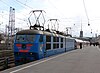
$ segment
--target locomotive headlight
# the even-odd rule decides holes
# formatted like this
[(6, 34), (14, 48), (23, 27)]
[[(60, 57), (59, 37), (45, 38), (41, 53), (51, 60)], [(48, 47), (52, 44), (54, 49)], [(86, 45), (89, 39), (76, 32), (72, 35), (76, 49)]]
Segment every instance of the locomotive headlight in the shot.
[(30, 53), (31, 56), (33, 53)]

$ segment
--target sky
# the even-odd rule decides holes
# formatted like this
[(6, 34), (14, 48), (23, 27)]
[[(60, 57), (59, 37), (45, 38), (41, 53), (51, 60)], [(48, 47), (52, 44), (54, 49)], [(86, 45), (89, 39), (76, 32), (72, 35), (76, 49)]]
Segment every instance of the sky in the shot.
[[(100, 8), (99, 10), (100, 4), (100, 0), (0, 0), (0, 30), (1, 32), (5, 32), (5, 25), (8, 25), (9, 23), (9, 13), (10, 7), (16, 8), (15, 9), (15, 27), (18, 28), (27, 29), (29, 25), (28, 18), (30, 14), (31, 11), (34, 10), (43, 10), (47, 13), (43, 13), (46, 21), (45, 25), (47, 28), (48, 22), (48, 20), (51, 19), (58, 19), (59, 25), (59, 29), (57, 30), (65, 32), (67, 27), (71, 27), (71, 29), (69, 29), (69, 33), (73, 35), (71, 36), (79, 36), (79, 33), (81, 29), (81, 25), (82, 26), (83, 34), (84, 37), (95, 37), (95, 34), (100, 35), (100, 28), (99, 30), (100, 24)], [(88, 25), (88, 21), (90, 25), (89, 27)], [(33, 24), (34, 26), (34, 23)]]

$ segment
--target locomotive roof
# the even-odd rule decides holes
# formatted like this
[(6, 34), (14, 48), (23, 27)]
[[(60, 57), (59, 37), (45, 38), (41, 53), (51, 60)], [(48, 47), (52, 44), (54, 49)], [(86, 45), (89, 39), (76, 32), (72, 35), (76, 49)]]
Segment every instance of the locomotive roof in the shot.
[(37, 30), (32, 30), (28, 29), (26, 30), (22, 30), (16, 33), (17, 34), (23, 34), (21, 35), (26, 34), (43, 34), (43, 31)]
[(22, 30), (16, 33), (18, 35), (31, 34), (44, 34), (49, 36), (53, 34), (50, 32), (38, 30), (36, 30), (30, 29), (32, 30), (28, 29), (26, 30)]
[(16, 35), (20, 35), (29, 34), (29, 35), (36, 34), (42, 34), (50, 36), (55, 36), (66, 37), (63, 35), (52, 32), (44, 31), (39, 30), (35, 30), (31, 29), (32, 30), (28, 29), (26, 30), (22, 30), (16, 33)]

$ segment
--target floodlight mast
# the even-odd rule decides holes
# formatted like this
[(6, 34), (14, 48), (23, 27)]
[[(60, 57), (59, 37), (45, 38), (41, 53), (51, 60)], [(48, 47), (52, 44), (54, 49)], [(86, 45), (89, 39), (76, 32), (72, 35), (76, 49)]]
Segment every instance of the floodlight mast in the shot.
[[(30, 13), (30, 15), (28, 19), (29, 20), (30, 28), (31, 30), (32, 28), (40, 30), (44, 30), (45, 19), (43, 13), (43, 12), (46, 13), (44, 10), (32, 10)], [(34, 14), (35, 20), (35, 24), (33, 26), (30, 20), (30, 18), (32, 15), (33, 14)], [(40, 18), (39, 20), (40, 16), (44, 17), (43, 18), (43, 22), (41, 26), (40, 24), (40, 20), (39, 22)], [(36, 13), (39, 13), (38, 17), (37, 15), (36, 17)]]

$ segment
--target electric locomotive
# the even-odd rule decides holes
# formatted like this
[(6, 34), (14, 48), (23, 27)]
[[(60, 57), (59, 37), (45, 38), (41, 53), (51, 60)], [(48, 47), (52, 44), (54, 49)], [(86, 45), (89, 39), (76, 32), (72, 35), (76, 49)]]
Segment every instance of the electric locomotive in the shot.
[(59, 34), (52, 32), (43, 31), (39, 30), (27, 29), (29, 30), (23, 30), (16, 33), (15, 41), (14, 43), (14, 47), (15, 63), (17, 64), (23, 62), (27, 62), (41, 59), (42, 58), (50, 56), (56, 54), (65, 52), (71, 50), (75, 48), (75, 39), (70, 38), (64, 35)]
[[(36, 19), (36, 22), (34, 26), (31, 26), (30, 27), (30, 29), (28, 29), (17, 32), (15, 37), (14, 44), (14, 48), (15, 64), (17, 65), (25, 63), (32, 61), (37, 60), (53, 55), (65, 52), (71, 50), (73, 50), (75, 47), (75, 39), (73, 39), (69, 37), (68, 37), (64, 34), (58, 31), (56, 31), (52, 30), (52, 31), (48, 29), (46, 30), (44, 30), (44, 26), (40, 26), (39, 19), (39, 18), (42, 13), (42, 10), (36, 10), (31, 12), (34, 12), (32, 13), (36, 12), (40, 12), (40, 14)], [(52, 19), (56, 21), (58, 20), (56, 19)], [(30, 25), (31, 25), (31, 23), (29, 19)]]

